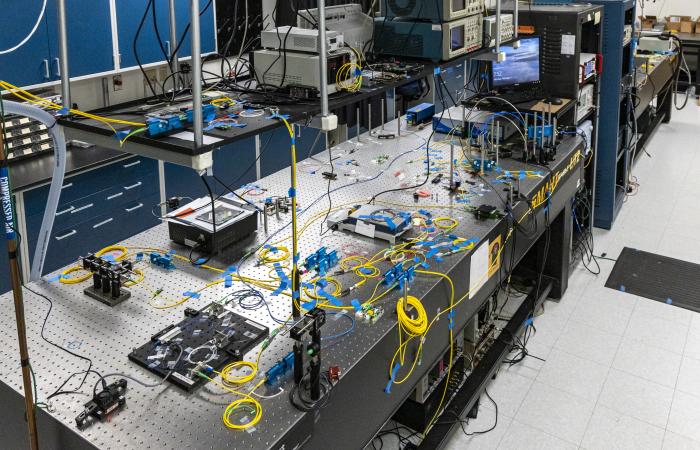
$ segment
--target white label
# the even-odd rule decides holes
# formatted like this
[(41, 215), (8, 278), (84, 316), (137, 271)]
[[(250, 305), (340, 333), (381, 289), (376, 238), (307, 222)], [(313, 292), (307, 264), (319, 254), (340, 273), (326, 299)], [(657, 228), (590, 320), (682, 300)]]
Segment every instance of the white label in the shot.
[[(170, 136), (179, 139), (193, 142), (195, 138), (194, 133), (189, 131), (183, 131)], [(203, 135), (203, 144), (207, 145), (216, 143), (223, 140), (212, 136)]]
[(562, 55), (574, 55), (576, 46), (576, 35), (562, 35), (561, 52)]
[(442, 29), (440, 24), (433, 24), (432, 27), (432, 31), (441, 31), (441, 29)]
[(485, 284), (488, 279), (489, 261), (489, 254), (490, 242), (486, 241), (472, 254), (470, 264), (470, 278), (469, 299), (473, 298), (479, 290)]
[(595, 13), (595, 24), (599, 24), (601, 19), (601, 12), (599, 11)]
[(375, 236), (375, 224), (369, 224), (361, 220), (357, 220), (355, 228), (355, 233), (372, 238), (376, 237)]

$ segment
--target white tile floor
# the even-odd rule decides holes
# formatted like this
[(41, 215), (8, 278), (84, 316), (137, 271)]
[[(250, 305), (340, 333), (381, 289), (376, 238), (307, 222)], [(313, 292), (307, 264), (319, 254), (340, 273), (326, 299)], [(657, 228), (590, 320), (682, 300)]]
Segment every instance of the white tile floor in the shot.
[[(545, 314), (534, 321), (538, 331), (527, 346), (531, 353), (546, 360), (527, 359), (522, 365), (502, 370), (487, 390), (498, 404), (498, 426), (490, 433), (468, 437), (458, 432), (452, 439), (449, 449), (665, 449), (700, 449), (700, 314), (605, 288), (604, 284), (614, 263), (601, 260), (602, 275), (592, 276), (580, 265), (573, 271), (568, 292), (559, 304), (547, 303)], [(595, 230), (595, 253), (616, 256), (625, 245), (693, 262), (700, 263), (700, 209), (696, 206), (700, 179), (696, 167), (700, 167), (700, 108), (692, 99), (685, 111), (675, 111), (671, 124), (662, 125), (648, 146), (651, 157), (642, 154), (633, 172), (640, 184), (638, 195), (629, 198), (613, 231)], [(489, 429), (495, 421), (494, 406), (484, 399), (477, 419), (468, 425), (468, 432)]]

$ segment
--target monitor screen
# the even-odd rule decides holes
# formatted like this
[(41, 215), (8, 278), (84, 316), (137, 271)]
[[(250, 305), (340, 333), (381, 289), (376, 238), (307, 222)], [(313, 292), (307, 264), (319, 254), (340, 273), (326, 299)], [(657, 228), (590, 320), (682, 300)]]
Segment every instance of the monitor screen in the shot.
[(506, 55), (506, 60), (501, 63), (493, 63), (492, 68), (492, 88), (535, 82), (540, 81), (540, 39), (537, 37), (520, 39), (520, 48), (515, 49), (511, 46), (502, 46), (501, 49)]
[(466, 0), (452, 0), (451, 5), (451, 11), (454, 12), (460, 12), (465, 10), (466, 8)]
[(451, 51), (456, 51), (465, 48), (465, 29), (464, 25), (460, 25), (450, 29), (450, 39), (451, 43), (450, 45)]

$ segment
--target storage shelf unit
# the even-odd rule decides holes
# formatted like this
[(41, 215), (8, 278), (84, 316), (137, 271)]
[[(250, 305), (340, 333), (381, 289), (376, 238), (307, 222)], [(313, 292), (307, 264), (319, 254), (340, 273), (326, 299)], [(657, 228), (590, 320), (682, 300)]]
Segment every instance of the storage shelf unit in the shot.
[[(70, 74), (72, 78), (108, 73), (133, 68), (138, 65), (133, 51), (134, 41), (147, 5), (148, 0), (71, 0), (66, 2), (66, 17), (68, 33), (68, 50)], [(36, 31), (26, 43), (10, 53), (0, 54), (0, 79), (21, 86), (33, 86), (59, 82), (61, 78), (60, 65), (57, 9), (56, 0), (48, 0), (43, 18), (38, 24)], [(41, 11), (42, 1), (8, 2), (0, 16), (0, 51), (13, 48), (34, 28)], [(136, 46), (141, 64), (161, 63), (165, 59), (154, 31), (152, 12), (148, 12)], [(209, 0), (201, 0), (201, 46), (203, 55), (216, 50), (216, 32), (213, 3), (207, 7)], [(189, 1), (175, 1), (178, 35), (183, 43), (178, 52), (179, 57), (190, 57), (190, 33), (183, 34), (189, 23)], [(160, 36), (167, 53), (175, 44), (169, 42), (169, 13), (168, 2), (157, 1), (155, 11)]]
[(624, 83), (631, 81), (634, 68), (633, 44), (624, 42), (624, 26), (629, 25), (634, 27), (635, 17), (635, 0), (590, 0), (590, 3), (604, 6), (603, 32), (604, 36), (603, 51), (604, 70), (601, 79), (600, 94), (598, 150), (596, 154), (596, 185), (594, 207), (594, 225), (600, 228), (611, 229), (622, 205), (627, 188), (627, 175), (631, 161), (626, 142), (630, 136), (626, 129), (624, 117), (628, 107), (626, 98), (622, 87)]

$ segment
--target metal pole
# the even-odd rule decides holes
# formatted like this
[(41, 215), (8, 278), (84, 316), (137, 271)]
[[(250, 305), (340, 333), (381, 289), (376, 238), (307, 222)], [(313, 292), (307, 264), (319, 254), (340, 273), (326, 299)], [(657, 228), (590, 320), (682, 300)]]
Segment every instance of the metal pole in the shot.
[(199, 0), (190, 0), (191, 32), (192, 76), (193, 117), (194, 138), (195, 146), (200, 148), (203, 144), (203, 122), (202, 99), (202, 75), (201, 52), (200, 29), (199, 4)]
[(325, 0), (318, 0), (318, 21), (319, 37), (320, 89), (320, 93), (322, 116), (325, 117), (329, 115), (328, 86), (327, 69), (327, 47), (325, 17)]
[(497, 55), (500, 52), (501, 38), (501, 0), (496, 0), (496, 32), (495, 51)]
[(499, 152), (501, 131), (501, 127), (499, 122), (496, 122), (496, 131), (495, 152), (495, 162), (496, 166), (498, 166), (499, 160)]
[(57, 0), (59, 49), (59, 66), (61, 81), (61, 88), (62, 100), (64, 107), (72, 108), (71, 94), (70, 89), (70, 77), (68, 59), (68, 44), (65, 0)]
[(372, 126), (372, 112), (371, 99), (368, 103), (368, 132), (369, 136), (372, 136), (373, 131)]
[(454, 189), (455, 188), (454, 179), (454, 142), (450, 141), (450, 174), (449, 185), (450, 189)]
[[(172, 74), (179, 73), (179, 62), (176, 51), (178, 42), (178, 37), (176, 23), (176, 19), (175, 0), (169, 0), (169, 22), (170, 56), (171, 60), (170, 69)], [(178, 88), (178, 79), (177, 75), (173, 75), (173, 88), (175, 92)]]
[(401, 112), (398, 108), (397, 110), (397, 136), (400, 137), (401, 135)]
[(519, 35), (518, 29), (519, 25), (519, 4), (518, 0), (515, 0), (514, 3), (513, 18), (514, 34), (514, 38), (517, 39)]
[(486, 142), (485, 136), (483, 133), (480, 137), (481, 141), (481, 176), (485, 176), (485, 162)]
[(360, 107), (358, 106), (356, 110), (357, 119), (356, 123), (357, 143), (361, 143), (361, 136), (360, 116)]
[(385, 105), (386, 99), (384, 98), (382, 98), (381, 105), (381, 130), (384, 131), (385, 119)]
[(528, 162), (528, 150), (528, 139), (529, 135), (528, 126), (528, 115), (526, 112), (524, 115), (524, 130), (525, 134), (524, 145), (524, 160)]
[[(5, 231), (9, 261), (11, 283), (12, 287), (16, 320), (24, 394), (25, 398), (25, 411), (28, 428), (30, 448), (34, 450), (39, 449), (30, 367), (29, 352), (27, 342), (23, 295), (18, 258), (19, 251), (12, 204), (9, 176), (2, 133), (3, 123), (0, 121), (0, 191), (2, 195), (2, 202), (5, 218)], [(59, 1), (59, 7), (63, 5), (63, 1)]]

